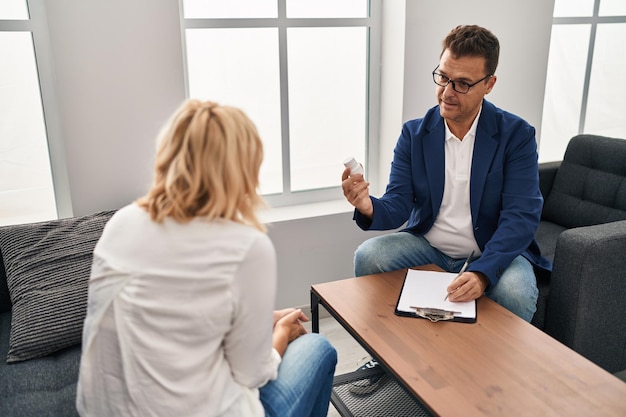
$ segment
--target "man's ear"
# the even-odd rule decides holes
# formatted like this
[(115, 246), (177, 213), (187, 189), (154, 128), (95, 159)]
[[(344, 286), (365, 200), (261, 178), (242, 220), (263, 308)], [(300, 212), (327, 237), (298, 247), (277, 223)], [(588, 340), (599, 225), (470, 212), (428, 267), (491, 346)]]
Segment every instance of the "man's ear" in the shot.
[(497, 80), (497, 76), (495, 75), (493, 75), (488, 81), (486, 90), (485, 94), (489, 94), (493, 88)]

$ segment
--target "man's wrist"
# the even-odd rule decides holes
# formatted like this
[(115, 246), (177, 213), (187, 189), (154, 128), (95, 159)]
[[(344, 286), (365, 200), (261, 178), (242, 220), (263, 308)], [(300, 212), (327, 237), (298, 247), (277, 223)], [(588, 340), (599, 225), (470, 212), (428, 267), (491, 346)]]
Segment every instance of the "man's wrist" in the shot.
[(483, 291), (483, 292), (488, 288), (489, 284), (489, 280), (487, 276), (483, 273), (481, 272), (475, 271), (480, 281)]

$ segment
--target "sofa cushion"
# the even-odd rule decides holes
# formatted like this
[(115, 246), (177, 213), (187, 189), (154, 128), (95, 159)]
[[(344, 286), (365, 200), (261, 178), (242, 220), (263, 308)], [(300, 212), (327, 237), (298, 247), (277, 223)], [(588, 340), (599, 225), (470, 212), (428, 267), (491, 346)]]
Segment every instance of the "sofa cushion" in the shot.
[(567, 228), (581, 227), (626, 219), (626, 159), (626, 140), (590, 135), (578, 135), (571, 139), (562, 162), (555, 177), (553, 187), (544, 204), (543, 219), (547, 220)]
[[(536, 232), (535, 238), (541, 250), (541, 254), (552, 262), (554, 259), (556, 245), (559, 235), (567, 228), (548, 221), (541, 221)], [(544, 329), (545, 312), (550, 289), (550, 273), (544, 270), (538, 269), (535, 272), (537, 280), (537, 285), (539, 292), (539, 296), (537, 302), (537, 309), (531, 323), (540, 329)]]
[(0, 228), (0, 248), (4, 261), (10, 298), (13, 305), (9, 349), (7, 356), (8, 363), (40, 357), (80, 343), (87, 304), (87, 288), (94, 247), (113, 211), (107, 211), (86, 216), (45, 222), (4, 227)]
[[(0, 361), (0, 416), (23, 417), (71, 417), (78, 416), (75, 405), (76, 399), (76, 390), (81, 349), (80, 344), (60, 351), (42, 358), (10, 364)], [(11, 312), (0, 313), (0, 356), (4, 357), (8, 354)]]
[(542, 220), (538, 226), (535, 237), (541, 251), (542, 256), (553, 262), (555, 253), (556, 245), (559, 235), (568, 228), (548, 221)]

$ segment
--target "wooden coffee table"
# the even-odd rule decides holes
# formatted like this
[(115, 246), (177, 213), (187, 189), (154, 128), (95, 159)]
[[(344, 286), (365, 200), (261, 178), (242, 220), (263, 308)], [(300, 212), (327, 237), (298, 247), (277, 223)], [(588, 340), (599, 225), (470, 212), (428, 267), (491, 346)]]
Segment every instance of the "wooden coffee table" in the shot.
[(313, 285), (311, 289), (312, 325), (314, 333), (319, 331), (319, 303), (323, 306), (402, 385), (435, 415), (455, 417), (462, 416), (595, 416), (626, 417), (626, 384), (598, 366), (484, 296), (478, 299), (477, 323), (440, 322), (434, 323), (423, 319), (395, 316), (394, 310), (406, 272), (403, 270)]

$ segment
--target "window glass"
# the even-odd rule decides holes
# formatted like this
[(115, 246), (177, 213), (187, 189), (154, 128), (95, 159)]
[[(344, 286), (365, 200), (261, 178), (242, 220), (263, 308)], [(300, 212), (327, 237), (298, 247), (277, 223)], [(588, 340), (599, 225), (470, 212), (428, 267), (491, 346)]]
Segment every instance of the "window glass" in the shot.
[(600, 4), (599, 13), (600, 16), (626, 16), (626, 0), (601, 0)]
[(0, 32), (0, 87), (0, 162), (0, 225), (23, 223), (48, 220), (56, 217), (56, 205), (53, 187), (37, 69), (31, 32)]
[(598, 25), (595, 44), (593, 64), (592, 66), (587, 109), (587, 114), (585, 122), (585, 132), (602, 135), (626, 138), (626, 83), (620, 81), (624, 78), (624, 68), (626, 68), (626, 49), (623, 44), (626, 37), (626, 23), (602, 24)]
[(541, 162), (561, 160), (569, 139), (578, 133), (588, 48), (591, 25), (553, 25), (549, 54), (542, 122), (539, 158)]
[(355, 156), (358, 161), (363, 162), (365, 157), (365, 142), (367, 122), (367, 77), (365, 64), (367, 57), (367, 29), (363, 27), (347, 28), (288, 28), (290, 148), (291, 174), (291, 190), (295, 191), (338, 186), (338, 174), (346, 157)]
[(287, 8), (287, 17), (292, 18), (340, 18), (344, 17), (355, 18), (368, 16), (368, 0), (344, 0), (340, 1), (332, 0), (287, 0), (286, 4)]
[(184, 18), (273, 18), (277, 17), (277, 0), (183, 0)]
[(260, 190), (263, 194), (282, 193), (282, 157), (278, 41), (278, 30), (274, 28), (229, 28), (225, 29), (186, 29), (186, 44), (189, 97), (216, 101), (221, 104), (230, 105), (240, 108), (251, 118), (256, 125), (264, 144), (264, 162), (261, 169), (260, 180)]
[(25, 20), (29, 19), (28, 8), (25, 0), (0, 0), (0, 20)]
[[(257, 125), (265, 147), (265, 156), (260, 175), (260, 190), (271, 206), (276, 207), (337, 199), (343, 160), (352, 155), (375, 173), (376, 163), (366, 158), (370, 131), (376, 124), (378, 103), (369, 97), (372, 80), (379, 80), (379, 67), (370, 68), (370, 61), (379, 55), (378, 41), (380, 16), (369, 16), (369, 0), (344, 0), (337, 2), (326, 0), (272, 0), (272, 13), (254, 13), (231, 10), (226, 5), (220, 13), (199, 10), (212, 3), (193, 0), (181, 0), (187, 9), (181, 21), (186, 44), (187, 91), (190, 97), (212, 100), (242, 108)], [(196, 20), (191, 18), (209, 15), (230, 18), (225, 20), (212, 19)], [(378, 95), (378, 83), (371, 94)], [(278, 17), (263, 18), (264, 14)], [(245, 20), (244, 16), (258, 16)], [(190, 7), (198, 7), (193, 13)]]
[(555, 0), (553, 17), (569, 17), (588, 16), (592, 16), (593, 12), (594, 0)]

